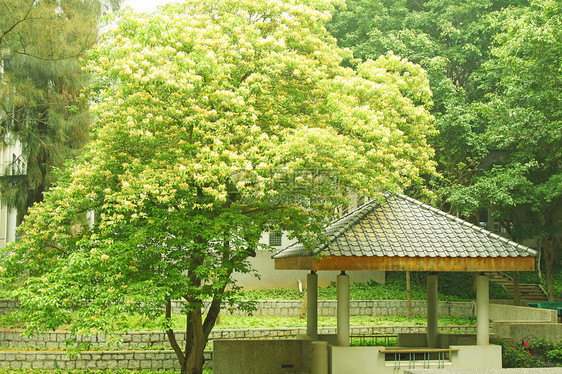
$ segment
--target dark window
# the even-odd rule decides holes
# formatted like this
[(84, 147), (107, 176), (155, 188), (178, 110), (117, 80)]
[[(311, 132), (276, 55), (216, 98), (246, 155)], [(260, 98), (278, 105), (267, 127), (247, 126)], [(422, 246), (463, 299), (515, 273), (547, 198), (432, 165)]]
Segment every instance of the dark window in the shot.
[(282, 231), (276, 231), (274, 232), (270, 232), (269, 235), (269, 246), (279, 247), (282, 246)]

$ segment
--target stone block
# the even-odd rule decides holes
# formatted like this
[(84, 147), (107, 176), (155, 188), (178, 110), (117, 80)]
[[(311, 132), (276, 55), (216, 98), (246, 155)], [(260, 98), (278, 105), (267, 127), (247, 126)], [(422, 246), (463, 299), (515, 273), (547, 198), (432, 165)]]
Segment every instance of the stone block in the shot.
[(53, 370), (57, 368), (54, 360), (44, 360), (43, 363), (42, 368), (48, 370)]
[(101, 366), (102, 363), (98, 361), (90, 360), (91, 361), (86, 361), (85, 364), (86, 369), (95, 369)]
[(141, 362), (138, 360), (130, 360), (127, 362), (127, 366), (129, 369), (136, 370), (142, 369), (141, 368)]
[(165, 370), (171, 370), (175, 368), (174, 361), (170, 360), (171, 359), (167, 359), (162, 361), (162, 369)]

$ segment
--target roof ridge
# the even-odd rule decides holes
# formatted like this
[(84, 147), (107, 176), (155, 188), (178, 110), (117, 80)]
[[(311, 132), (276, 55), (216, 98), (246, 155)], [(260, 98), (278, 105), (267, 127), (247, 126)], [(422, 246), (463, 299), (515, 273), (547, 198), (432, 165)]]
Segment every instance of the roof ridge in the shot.
[(452, 215), (408, 196), (399, 193), (395, 193), (394, 195), (406, 201), (419, 206), (424, 209), (428, 210), (433, 213), (437, 214), (483, 234), (488, 237), (492, 239), (497, 240), (505, 244), (509, 245), (525, 252), (531, 255), (535, 256), (539, 253), (533, 249), (503, 237), (497, 234), (483, 228), (475, 225), (460, 218)]

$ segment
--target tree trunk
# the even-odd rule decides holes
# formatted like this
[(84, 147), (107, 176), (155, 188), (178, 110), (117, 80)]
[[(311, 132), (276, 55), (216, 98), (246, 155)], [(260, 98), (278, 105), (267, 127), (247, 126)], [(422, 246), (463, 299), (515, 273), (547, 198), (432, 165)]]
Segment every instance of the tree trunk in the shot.
[(553, 251), (552, 240), (544, 240), (543, 245), (544, 257), (546, 270), (547, 288), (547, 295), (549, 301), (554, 301), (554, 276), (553, 271), (554, 259), (555, 257)]
[(207, 342), (207, 336), (204, 335), (201, 308), (195, 306), (195, 310), (189, 312), (188, 323), (186, 330), (191, 329), (191, 347), (186, 346), (186, 350), (185, 371), (182, 367), (182, 374), (201, 374), (203, 369), (204, 361), (204, 349)]
[(406, 271), (407, 294), (407, 303), (408, 317), (411, 318), (413, 314), (412, 309), (411, 290), (411, 275), (410, 271)]
[[(204, 356), (204, 351), (210, 334), (219, 316), (221, 302), (216, 296), (211, 303), (204, 321), (202, 320), (201, 301), (196, 301), (192, 300), (190, 303), (194, 310), (188, 312), (186, 316), (187, 320), (187, 324), (185, 333), (186, 339), (185, 348), (182, 350), (177, 341), (174, 331), (170, 329), (166, 331), (171, 347), (175, 352), (181, 367), (181, 374), (202, 374), (205, 361)], [(168, 300), (166, 307), (166, 318), (171, 320), (171, 300)], [(224, 290), (219, 290), (219, 296)]]
[(519, 273), (520, 272), (516, 271), (513, 274), (513, 284), (514, 304), (516, 306), (520, 306), (521, 304), (520, 282), (520, 280)]

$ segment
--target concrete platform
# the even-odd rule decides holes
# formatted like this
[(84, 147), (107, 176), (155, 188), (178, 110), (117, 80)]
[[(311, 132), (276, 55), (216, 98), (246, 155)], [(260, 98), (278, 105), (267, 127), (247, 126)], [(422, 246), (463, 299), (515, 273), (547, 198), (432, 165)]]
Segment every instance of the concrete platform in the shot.
[(403, 374), (540, 374), (562, 374), (562, 367), (557, 367), (553, 368), (520, 368), (498, 369), (405, 369)]

